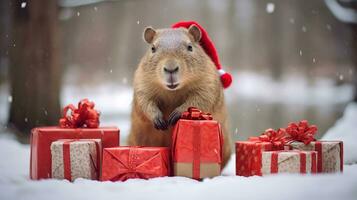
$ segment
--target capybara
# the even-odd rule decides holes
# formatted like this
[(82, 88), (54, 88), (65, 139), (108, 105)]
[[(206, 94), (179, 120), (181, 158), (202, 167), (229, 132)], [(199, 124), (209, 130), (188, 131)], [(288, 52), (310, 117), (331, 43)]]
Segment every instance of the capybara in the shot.
[(182, 112), (193, 106), (205, 112), (209, 112), (213, 115), (213, 119), (219, 121), (221, 125), (224, 137), (223, 160), (223, 166), (225, 166), (230, 157), (231, 151), (231, 138), (229, 133), (226, 107), (224, 97), (223, 88), (216, 67), (199, 43), (201, 36), (201, 31), (196, 25), (192, 25), (188, 28), (176, 28), (158, 29), (156, 30), (151, 27), (147, 27), (144, 32), (144, 40), (149, 44), (149, 48), (140, 62), (134, 76), (134, 93), (131, 117), (131, 128), (128, 143), (129, 145), (152, 146), (170, 146), (172, 128), (180, 117)]

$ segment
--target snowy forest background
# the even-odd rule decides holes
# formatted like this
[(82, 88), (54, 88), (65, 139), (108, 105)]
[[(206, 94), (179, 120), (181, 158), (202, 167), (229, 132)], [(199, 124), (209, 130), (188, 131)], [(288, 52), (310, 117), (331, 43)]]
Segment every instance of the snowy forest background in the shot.
[[(105, 200), (122, 199), (246, 199), (335, 199), (355, 200), (357, 196), (357, 135), (357, 0), (189, 0), (4, 0), (0, 0), (0, 159), (0, 200), (25, 199), (101, 199)], [(318, 138), (325, 140), (342, 140), (344, 147), (344, 173), (306, 175), (294, 174), (282, 174), (260, 177), (243, 177), (235, 175), (235, 153), (219, 176), (198, 181), (183, 177), (161, 177), (148, 180), (132, 179), (125, 182), (101, 182), (93, 180), (78, 179), (73, 182), (52, 179), (33, 181), (29, 179), (30, 148), (29, 141), (30, 129), (36, 126), (56, 125), (60, 116), (61, 108), (70, 103), (75, 103), (86, 97), (94, 101), (101, 112), (101, 126), (112, 125), (118, 126), (121, 131), (121, 145), (125, 144), (129, 129), (132, 94), (132, 79), (134, 71), (147, 46), (142, 39), (143, 28), (150, 25), (156, 28), (168, 27), (179, 20), (196, 20), (205, 27), (215, 43), (225, 70), (231, 72), (234, 78), (233, 85), (225, 91), (231, 123), (230, 133), (236, 140), (259, 134), (268, 128), (285, 127), (288, 122), (306, 119), (319, 127)]]
[[(28, 143), (29, 130), (35, 126), (46, 125), (56, 125), (60, 115), (60, 108), (69, 103), (76, 103), (81, 99), (87, 97), (94, 101), (101, 112), (102, 125), (117, 125), (121, 130), (122, 142), (128, 133), (132, 93), (132, 77), (138, 63), (147, 47), (142, 38), (142, 30), (148, 25), (158, 28), (168, 27), (179, 20), (196, 20), (204, 26), (215, 43), (226, 71), (232, 72), (234, 79), (233, 86), (225, 91), (231, 122), (231, 133), (236, 140), (259, 134), (269, 127), (275, 128), (284, 127), (288, 122), (306, 119), (319, 126), (319, 138), (341, 117), (344, 109), (349, 102), (357, 99), (355, 95), (357, 76), (357, 26), (350, 22), (351, 16), (339, 19), (333, 11), (334, 1), (312, 1), (290, 0), (253, 1), (235, 0), (206, 1), (192, 0), (168, 1), (161, 0), (145, 1), (136, 0), (100, 1), (91, 0), (27, 1), (17, 1), (5, 0), (0, 2), (0, 121), (2, 133), (15, 133), (21, 142)], [(344, 8), (357, 9), (356, 3), (347, 0), (339, 2)]]

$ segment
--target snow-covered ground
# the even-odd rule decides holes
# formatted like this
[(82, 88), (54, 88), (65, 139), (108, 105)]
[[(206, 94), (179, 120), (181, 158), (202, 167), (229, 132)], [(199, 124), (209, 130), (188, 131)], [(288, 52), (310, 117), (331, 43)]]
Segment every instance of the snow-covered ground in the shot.
[[(223, 175), (212, 179), (206, 179), (201, 182), (181, 177), (171, 177), (157, 178), (149, 180), (130, 180), (126, 182), (102, 182), (79, 179), (72, 183), (67, 181), (55, 180), (30, 181), (28, 176), (29, 168), (29, 146), (20, 144), (12, 138), (10, 134), (2, 134), (0, 138), (0, 200), (15, 199), (34, 199), (38, 200), (45, 199), (105, 199), (111, 200), (114, 199), (184, 199), (287, 199), (291, 200), (296, 199), (336, 199), (353, 200), (357, 198), (357, 164), (345, 165), (345, 171), (341, 174), (309, 175), (294, 175), (282, 174), (264, 177), (251, 177), (247, 178), (234, 175), (234, 154), (227, 167), (223, 170)], [(357, 115), (357, 103), (351, 103), (346, 109), (345, 113), (343, 118), (337, 122), (335, 126), (330, 129), (325, 137), (327, 139), (344, 139), (346, 160), (349, 163), (356, 163), (357, 159), (357, 150), (355, 130), (357, 129), (356, 117)]]
[[(292, 175), (282, 174), (273, 176), (261, 177), (251, 177), (249, 178), (234, 176), (234, 157), (233, 155), (231, 161), (224, 171), (222, 176), (211, 179), (207, 179), (201, 182), (181, 177), (171, 177), (157, 178), (149, 180), (130, 180), (126, 182), (102, 182), (78, 179), (73, 184), (67, 181), (55, 180), (30, 181), (28, 177), (29, 165), (29, 146), (20, 144), (12, 139), (2, 137), (0, 140), (0, 158), (2, 159), (0, 163), (0, 200), (15, 199), (33, 199), (37, 200), (46, 199), (56, 200), (71, 199), (99, 199), (103, 200), (122, 199), (195, 199), (290, 199), (337, 199), (352, 200), (357, 198), (357, 165), (345, 165), (345, 170), (343, 174), (316, 175)], [(356, 154), (356, 150), (352, 153)]]
[[(11, 133), (0, 134), (0, 199), (34, 199), (38, 200), (45, 199), (118, 199), (288, 199), (357, 199), (357, 139), (355, 130), (357, 130), (357, 103), (350, 103), (346, 108), (344, 115), (327, 133), (323, 139), (340, 139), (344, 140), (345, 154), (345, 170), (342, 174), (310, 175), (294, 175), (282, 174), (264, 177), (251, 177), (247, 178), (235, 176), (234, 161), (234, 154), (227, 167), (223, 170), (223, 175), (212, 179), (207, 179), (201, 182), (181, 177), (168, 177), (149, 180), (130, 180), (126, 182), (101, 182), (79, 179), (72, 183), (67, 181), (53, 180), (32, 181), (28, 179), (29, 167), (29, 146), (21, 144), (15, 140)], [(292, 81), (287, 79), (283, 84), (279, 84), (268, 78), (242, 72), (238, 76), (239, 83), (227, 95), (236, 95), (251, 99), (263, 99), (269, 103), (280, 101), (291, 104), (309, 104), (329, 106), (338, 103), (350, 101), (352, 94), (352, 87), (348, 85), (332, 86), (331, 82), (324, 80), (317, 81), (315, 85), (309, 86), (306, 81), (297, 78)], [(102, 113), (102, 125), (109, 125), (116, 124), (121, 128), (121, 140), (125, 141), (129, 128), (129, 116), (132, 93), (131, 88), (125, 87), (119, 88), (115, 85), (106, 85), (95, 88), (82, 88), (66, 86), (62, 92), (62, 105), (77, 102), (82, 98), (87, 97), (96, 102), (98, 108)], [(3, 85), (0, 89), (0, 122), (4, 122), (6, 118), (5, 112), (8, 108), (8, 102), (12, 100), (8, 95), (8, 89)], [(295, 91), (301, 95), (291, 97), (291, 88)], [(275, 98), (276, 91), (284, 98)], [(262, 88), (270, 88), (269, 92)]]

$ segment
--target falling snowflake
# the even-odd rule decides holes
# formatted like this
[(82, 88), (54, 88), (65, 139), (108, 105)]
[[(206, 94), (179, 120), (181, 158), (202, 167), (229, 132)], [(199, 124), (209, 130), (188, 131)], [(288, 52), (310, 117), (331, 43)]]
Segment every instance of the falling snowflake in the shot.
[(126, 83), (128, 82), (126, 77), (125, 76), (122, 80), (123, 85), (124, 84), (128, 84)]
[(234, 134), (237, 135), (238, 135), (238, 128), (235, 128)]
[(290, 18), (289, 21), (291, 24), (295, 24), (295, 19), (294, 18)]
[(8, 101), (10, 104), (13, 100), (13, 98), (10, 94), (8, 97)]
[(28, 121), (28, 118), (26, 118), (28, 117), (24, 118), (24, 120), (27, 124)]
[(341, 81), (344, 80), (344, 77), (341, 73), (339, 76), (339, 80)]
[(256, 111), (259, 112), (260, 112), (260, 109), (258, 105), (254, 106), (256, 107)]
[(114, 72), (112, 71), (114, 70), (110, 69), (110, 73)]
[(302, 50), (299, 50), (299, 53), (301, 57), (302, 55)]
[(80, 12), (77, 12), (77, 16), (80, 16)]
[(273, 13), (275, 9), (275, 5), (272, 3), (267, 3), (266, 8), (266, 12), (269, 13)]
[(329, 24), (327, 24), (326, 27), (330, 32), (332, 29), (331, 25)]
[(139, 19), (136, 23), (139, 25), (140, 23)]
[(25, 8), (27, 4), (26, 2), (22, 2), (21, 4), (21, 8)]
[(303, 32), (307, 32), (307, 28), (304, 26), (302, 26), (302, 30)]
[(94, 9), (96, 12), (98, 10), (96, 6), (95, 5)]
[(314, 58), (312, 59), (313, 63), (316, 63), (316, 59)]

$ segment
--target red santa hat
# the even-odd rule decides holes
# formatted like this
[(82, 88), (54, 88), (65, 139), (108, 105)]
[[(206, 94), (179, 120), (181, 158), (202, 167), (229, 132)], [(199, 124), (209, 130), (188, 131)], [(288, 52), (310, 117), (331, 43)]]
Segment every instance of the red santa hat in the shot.
[(212, 41), (209, 37), (208, 34), (204, 28), (196, 22), (194, 21), (182, 21), (184, 22), (179, 22), (172, 25), (172, 28), (178, 28), (183, 27), (188, 29), (191, 25), (195, 25), (200, 29), (201, 33), (200, 45), (211, 59), (215, 65), (217, 69), (221, 79), (222, 84), (224, 88), (228, 88), (231, 84), (232, 82), (232, 78), (231, 74), (228, 73), (223, 70), (219, 60), (218, 54), (213, 42)]

